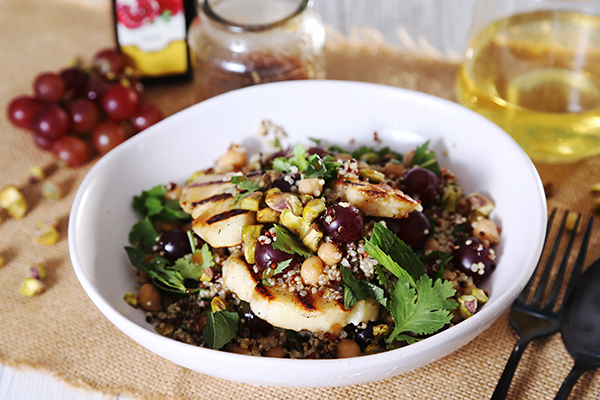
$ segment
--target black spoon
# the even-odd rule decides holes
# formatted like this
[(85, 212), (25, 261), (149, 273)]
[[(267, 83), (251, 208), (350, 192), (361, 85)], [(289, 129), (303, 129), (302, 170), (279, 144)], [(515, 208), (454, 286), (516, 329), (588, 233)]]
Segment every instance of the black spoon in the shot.
[(564, 344), (575, 361), (574, 365), (569, 374), (564, 381), (554, 400), (566, 400), (579, 377), (588, 369), (600, 366), (600, 260), (596, 260), (591, 266), (587, 268), (571, 291), (564, 307), (561, 322), (560, 330)]

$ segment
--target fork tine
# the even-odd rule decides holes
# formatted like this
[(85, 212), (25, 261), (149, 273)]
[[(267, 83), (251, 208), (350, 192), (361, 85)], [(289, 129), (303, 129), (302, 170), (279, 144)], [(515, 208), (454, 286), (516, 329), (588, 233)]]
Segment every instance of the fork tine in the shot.
[[(518, 297), (515, 302), (525, 303), (529, 296), (534, 279), (535, 275), (535, 272), (533, 273), (527, 284)], [(554, 218), (558, 209), (554, 208), (551, 213), (548, 220), (547, 225), (544, 242), (544, 247), (549, 237), (549, 233), (553, 223)], [(541, 263), (541, 259), (540, 262), (536, 268), (537, 271)]]
[(566, 211), (563, 218), (558, 232), (556, 237), (549, 257), (547, 261), (546, 265), (535, 292), (531, 304), (538, 304), (540, 303), (545, 292), (547, 287), (553, 263), (559, 248), (559, 246), (566, 222), (569, 211)]
[[(556, 274), (552, 287), (551, 291), (547, 299), (545, 304), (545, 308), (550, 310), (553, 309), (561, 287), (567, 266), (569, 258), (578, 229), (581, 217), (581, 214), (578, 214), (574, 227), (571, 234), (566, 248), (564, 252), (563, 257), (559, 269)], [(570, 214), (567, 210), (566, 215)]]
[(567, 298), (569, 294), (572, 290), (576, 283), (578, 277), (581, 275), (587, 251), (592, 229), (593, 221), (593, 216), (590, 216), (589, 220), (584, 237), (581, 244), (580, 251), (576, 260), (573, 267), (571, 276), (565, 292), (564, 298)]

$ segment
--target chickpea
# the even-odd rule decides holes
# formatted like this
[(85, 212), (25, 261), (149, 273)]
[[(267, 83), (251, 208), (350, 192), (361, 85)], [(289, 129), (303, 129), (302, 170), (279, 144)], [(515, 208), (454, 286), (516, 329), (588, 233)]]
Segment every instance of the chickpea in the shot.
[(424, 249), (426, 250), (437, 251), (440, 249), (440, 245), (438, 241), (435, 239), (430, 237), (430, 238), (427, 239), (424, 245)]
[(386, 176), (402, 177), (401, 176), (405, 174), (406, 168), (402, 163), (390, 161), (384, 165), (384, 172)]
[(301, 277), (303, 281), (306, 285), (311, 285), (315, 284), (319, 281), (319, 277), (323, 274), (323, 263), (320, 258), (316, 256), (313, 256), (306, 259), (302, 264), (300, 272)]
[(218, 159), (217, 164), (216, 172), (229, 172), (233, 171), (238, 170), (244, 166), (247, 162), (247, 151), (243, 148), (233, 143), (225, 154), (224, 154)]
[(248, 349), (244, 348), (236, 344), (230, 343), (226, 345), (225, 349), (229, 352), (230, 352), (238, 354), (242, 354), (246, 355), (251, 353), (252, 352)]
[(500, 233), (498, 228), (496, 224), (490, 219), (483, 218), (473, 223), (473, 228), (472, 235), (475, 237), (480, 238), (486, 241), (490, 244), (495, 244), (499, 243), (500, 239)]
[(339, 160), (343, 161), (347, 161), (353, 159), (352, 155), (348, 153), (338, 153), (340, 154), (336, 154), (335, 157), (336, 161)]
[(308, 178), (302, 179), (298, 182), (298, 192), (301, 194), (305, 194), (317, 197), (321, 195), (323, 190), (324, 180), (319, 178)]
[(144, 309), (148, 311), (158, 311), (162, 309), (161, 298), (160, 292), (152, 283), (147, 283), (142, 286), (138, 294), (138, 302), (140, 306)]
[(342, 254), (338, 248), (335, 244), (331, 243), (323, 242), (319, 247), (317, 253), (318, 257), (327, 265), (335, 265), (340, 262), (342, 258)]
[(337, 351), (337, 358), (345, 358), (356, 357), (362, 355), (362, 352), (359, 345), (353, 340), (349, 339), (344, 339), (338, 344)]
[(268, 357), (279, 358), (283, 358), (285, 355), (285, 351), (282, 346), (278, 345), (264, 352), (264, 355)]

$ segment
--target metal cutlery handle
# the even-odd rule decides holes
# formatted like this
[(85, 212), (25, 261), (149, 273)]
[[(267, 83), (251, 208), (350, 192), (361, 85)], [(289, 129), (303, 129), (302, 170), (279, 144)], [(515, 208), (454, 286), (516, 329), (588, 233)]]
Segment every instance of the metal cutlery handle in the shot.
[(505, 399), (515, 372), (524, 351), (533, 338), (529, 337), (527, 338), (519, 338), (508, 360), (501, 377), (491, 398), (491, 400), (500, 400)]

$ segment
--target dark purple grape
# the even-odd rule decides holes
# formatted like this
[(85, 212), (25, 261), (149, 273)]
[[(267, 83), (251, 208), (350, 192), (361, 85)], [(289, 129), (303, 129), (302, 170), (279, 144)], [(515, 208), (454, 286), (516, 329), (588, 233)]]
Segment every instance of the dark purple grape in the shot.
[(178, 259), (192, 252), (187, 233), (178, 229), (173, 229), (162, 234), (159, 238), (157, 243), (160, 252), (168, 261), (174, 262)]
[(109, 82), (105, 78), (101, 76), (93, 76), (85, 85), (84, 90), (84, 96), (90, 99), (90, 100), (94, 100), (99, 102), (104, 93), (109, 86)]
[(335, 203), (328, 207), (326, 211), (320, 219), (320, 224), (325, 234), (329, 236), (335, 241), (341, 243), (348, 243), (353, 242), (361, 238), (364, 225), (364, 220), (362, 215), (357, 208), (349, 204), (343, 205), (340, 203)]
[(388, 228), (402, 240), (407, 244), (413, 248), (419, 248), (424, 245), (428, 237), (430, 230), (430, 221), (424, 213), (417, 211), (413, 211), (406, 218), (398, 219), (390, 219), (386, 221)]
[(272, 185), (273, 187), (278, 188), (283, 192), (291, 192), (291, 188), (298, 178), (297, 175), (291, 174), (285, 174), (275, 180)]
[(473, 277), (476, 281), (481, 279), (488, 275), (494, 268), (494, 263), (488, 246), (480, 239), (472, 237), (467, 237), (462, 239), (457, 243), (453, 253), (453, 262), (455, 269), (463, 272), (468, 275)]
[(292, 259), (291, 267), (296, 264), (300, 262), (300, 257), (296, 254), (290, 254), (285, 252), (281, 250), (276, 249), (270, 244), (262, 244), (259, 242), (256, 247), (254, 257), (255, 255), (255, 263), (260, 273), (268, 268), (272, 268), (276, 267), (273, 265), (284, 261)]
[(240, 317), (244, 319), (244, 325), (253, 332), (258, 333), (265, 335), (270, 332), (273, 328), (271, 324), (257, 316), (251, 309), (248, 303), (242, 302), (240, 309)]
[(60, 76), (63, 80), (65, 84), (65, 92), (71, 92), (74, 94), (78, 94), (82, 93), (85, 87), (88, 78), (85, 72), (81, 68), (77, 67), (71, 67), (73, 68), (68, 68), (61, 71)]
[(375, 322), (369, 321), (364, 329), (359, 328), (357, 327), (354, 334), (354, 340), (360, 347), (363, 352), (367, 346), (375, 341), (375, 337), (373, 329), (375, 325)]
[(419, 167), (413, 167), (405, 173), (403, 181), (407, 194), (417, 197), (424, 203), (432, 202), (436, 197), (438, 188), (440, 185), (440, 179), (431, 171), (427, 169)]
[(323, 147), (317, 146), (313, 146), (308, 149), (307, 152), (310, 155), (317, 154), (320, 158), (324, 158), (325, 156), (329, 154)]

